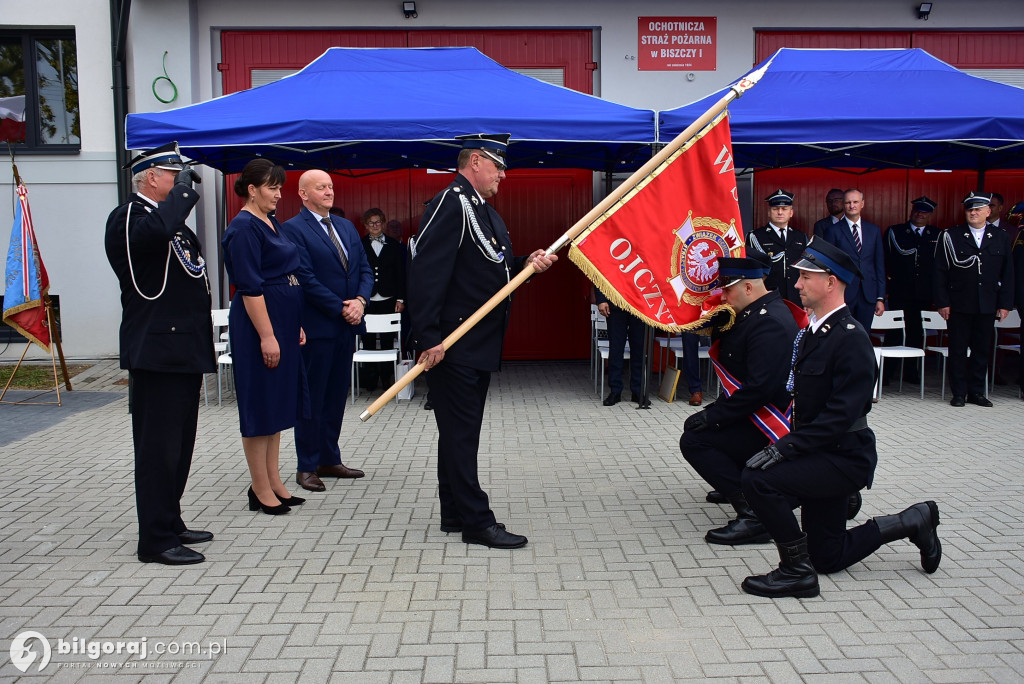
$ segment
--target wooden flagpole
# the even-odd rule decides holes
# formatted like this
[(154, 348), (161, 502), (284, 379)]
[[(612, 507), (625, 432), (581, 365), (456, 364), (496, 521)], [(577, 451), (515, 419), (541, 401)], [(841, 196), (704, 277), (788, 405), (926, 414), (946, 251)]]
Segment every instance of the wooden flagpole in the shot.
[[(579, 220), (546, 250), (546, 256), (558, 251), (585, 230), (588, 226), (616, 203), (636, 185), (649, 175), (726, 108), (731, 101), (737, 98), (758, 82), (770, 64), (770, 62), (733, 85), (715, 104), (677, 136), (674, 140), (655, 155)], [(443, 348), (447, 350), (499, 304), (535, 273), (533, 264), (529, 263), (498, 292), (442, 341)], [(424, 363), (417, 363), (358, 416), (364, 422), (377, 412), (425, 370)]]

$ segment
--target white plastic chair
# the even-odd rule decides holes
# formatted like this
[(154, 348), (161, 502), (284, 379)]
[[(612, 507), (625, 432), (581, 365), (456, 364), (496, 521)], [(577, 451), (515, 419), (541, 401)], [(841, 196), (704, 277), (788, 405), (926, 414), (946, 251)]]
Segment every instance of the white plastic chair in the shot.
[(1007, 330), (1015, 332), (1019, 331), (1021, 323), (1020, 313), (1014, 308), (1004, 320), (995, 322), (995, 329), (993, 352), (991, 357), (993, 365), (993, 369), (990, 388), (994, 391), (995, 379), (995, 370), (994, 365), (997, 358), (997, 351), (1002, 350), (1017, 353), (1021, 353), (1021, 345), (1019, 341), (1017, 344), (999, 344), (1001, 330)]
[(398, 312), (389, 314), (371, 314), (364, 317), (367, 334), (383, 333), (395, 333), (396, 346), (392, 349), (386, 350), (370, 350), (362, 349), (361, 335), (357, 340), (358, 347), (353, 356), (351, 374), (351, 383), (352, 399), (354, 403), (358, 388), (357, 375), (358, 363), (393, 363), (393, 377), (397, 377), (397, 368), (398, 362), (401, 358), (401, 316)]
[[(221, 366), (231, 366), (230, 354), (228, 350), (228, 341), (229, 309), (212, 309), (211, 314), (214, 339), (214, 349), (218, 362), (217, 370), (218, 380), (218, 406), (222, 403), (221, 378)], [(204, 398), (206, 395), (206, 379), (204, 374)], [(226, 361), (221, 360), (226, 356)]]
[(925, 355), (925, 350), (920, 348), (906, 346), (904, 315), (903, 310), (886, 310), (882, 315), (874, 317), (872, 321), (872, 332), (882, 332), (890, 330), (899, 330), (902, 337), (902, 344), (898, 345), (875, 347), (875, 355), (879, 370), (879, 375), (876, 385), (875, 397), (880, 399), (882, 392), (881, 378), (884, 372), (884, 363), (886, 358), (899, 358), (901, 362), (901, 370), (899, 388), (902, 392), (902, 367), (905, 359), (912, 358), (919, 359), (920, 379), (920, 397), (924, 399), (924, 375), (923, 363)]

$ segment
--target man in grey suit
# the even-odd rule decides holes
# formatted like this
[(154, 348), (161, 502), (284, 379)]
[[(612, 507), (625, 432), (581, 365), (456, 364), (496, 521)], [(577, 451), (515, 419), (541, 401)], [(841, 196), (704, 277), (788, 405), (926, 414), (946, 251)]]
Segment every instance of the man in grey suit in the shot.
[(851, 256), (862, 276), (853, 278), (846, 288), (845, 300), (854, 318), (864, 327), (865, 331), (870, 332), (874, 316), (880, 316), (885, 310), (886, 278), (881, 228), (877, 225), (864, 221), (861, 215), (864, 205), (864, 195), (859, 189), (849, 189), (844, 194), (844, 217), (832, 226), (823, 228), (820, 238), (838, 247)]

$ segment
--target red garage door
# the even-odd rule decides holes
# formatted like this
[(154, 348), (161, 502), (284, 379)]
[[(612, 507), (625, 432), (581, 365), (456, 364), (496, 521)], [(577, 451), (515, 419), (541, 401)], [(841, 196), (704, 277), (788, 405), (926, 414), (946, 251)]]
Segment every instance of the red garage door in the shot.
[[(541, 70), (556, 78), (560, 75), (564, 86), (589, 94), (593, 92), (592, 32), (584, 30), (541, 30), (381, 31), (223, 31), (221, 72), (225, 94), (251, 87), (253, 70), (282, 70), (302, 68), (330, 47), (384, 47), (473, 46), (505, 66), (522, 70)], [(505, 359), (585, 359), (589, 354), (588, 282), (576, 268), (566, 262), (521, 288), (516, 295), (512, 324), (505, 346)], [(495, 204), (509, 228), (517, 254), (548, 246), (593, 205), (593, 173), (579, 170), (516, 170), (513, 164)], [(379, 206), (390, 219), (400, 220), (406, 238), (417, 230), (424, 203), (451, 181), (451, 174), (412, 170), (371, 173), (361, 171), (351, 174), (334, 169), (335, 205), (344, 209), (348, 218), (361, 228), (359, 218), (366, 209)], [(301, 206), (297, 196), (297, 174), (290, 174), (277, 214), (284, 219), (292, 217)], [(228, 216), (234, 216), (242, 205), (233, 195), (228, 200)], [(354, 98), (376, 97), (375, 93), (351, 93)], [(380, 99), (381, 109), (389, 107), (388, 101)]]

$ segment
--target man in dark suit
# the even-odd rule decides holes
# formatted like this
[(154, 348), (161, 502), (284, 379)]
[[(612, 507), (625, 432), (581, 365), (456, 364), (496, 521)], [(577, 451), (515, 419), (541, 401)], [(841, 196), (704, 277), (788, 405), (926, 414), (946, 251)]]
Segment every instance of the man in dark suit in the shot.
[[(902, 310), (904, 314), (905, 342), (900, 338), (898, 330), (887, 333), (886, 345), (905, 345), (922, 349), (923, 337), (921, 314), (922, 310), (932, 310), (935, 248), (941, 229), (929, 223), (937, 204), (932, 200), (923, 196), (912, 201), (910, 217), (907, 222), (889, 227), (883, 239), (883, 247), (887, 276), (888, 307), (892, 310)], [(916, 368), (908, 366), (906, 370), (906, 378), (913, 383), (921, 382)], [(886, 368), (886, 376), (894, 376), (898, 368), (894, 363)]]
[(494, 548), (518, 548), (527, 544), (527, 537), (510, 533), (497, 522), (478, 478), (477, 454), (490, 373), (499, 369), (504, 335), (508, 324), (511, 298), (504, 300), (464, 335), (450, 350), (445, 348), (442, 341), (504, 286), (529, 262), (538, 271), (544, 271), (558, 258), (538, 249), (528, 257), (513, 257), (511, 241), (503, 220), (487, 201), (496, 195), (505, 175), (508, 134), (464, 136), (457, 164), (458, 174), (450, 185), (427, 204), (414, 245), (409, 276), (408, 300), (414, 344), (421, 351), (418, 361), (426, 367), (430, 397), (438, 430), (438, 486), (442, 532), (462, 532), (462, 541)]
[(824, 227), (819, 235), (824, 240), (838, 247), (850, 256), (857, 267), (859, 274), (845, 289), (846, 303), (852, 315), (870, 333), (873, 317), (882, 314), (885, 309), (885, 270), (881, 228), (875, 224), (864, 221), (861, 215), (864, 205), (864, 194), (855, 188), (844, 192), (844, 217), (833, 225)]
[[(782, 360), (790, 358), (798, 328), (794, 314), (777, 291), (768, 291), (764, 280), (768, 266), (755, 258), (718, 258), (719, 285), (722, 289), (722, 302), (737, 311), (734, 324), (727, 331), (714, 330), (711, 356), (722, 383), (724, 396), (686, 419), (679, 446), (683, 457), (714, 490), (726, 496), (737, 517), (723, 527), (707, 531), (705, 541), (713, 544), (736, 545), (766, 542), (770, 539), (745, 500), (740, 484), (741, 474), (746, 460), (790, 429), (787, 413), (792, 400), (785, 386), (790, 366)], [(797, 309), (801, 323), (807, 319), (801, 310)]]
[(1011, 244), (1006, 232), (988, 223), (990, 195), (971, 192), (963, 201), (967, 222), (948, 229), (940, 236), (935, 259), (934, 297), (939, 314), (947, 320), (949, 340), (948, 368), (952, 395), (951, 406), (962, 407), (967, 401), (983, 407), (991, 407), (993, 403), (985, 396), (988, 366), (992, 354), (995, 320), (1004, 320), (1013, 304), (1014, 282)]
[(174, 565), (203, 562), (204, 556), (184, 545), (212, 540), (211, 532), (187, 529), (181, 517), (180, 501), (185, 489), (194, 450), (199, 407), (199, 392), (203, 374), (215, 371), (209, 280), (197, 235), (184, 223), (200, 197), (191, 184), (200, 177), (182, 161), (176, 142), (159, 148), (139, 155), (129, 163), (136, 192), (110, 214), (106, 224), (105, 253), (119, 281), (123, 314), (120, 330), (120, 367), (129, 371), (130, 385), (129, 399), (135, 456), (135, 487), (139, 529), (138, 560)]
[[(787, 385), (794, 397), (791, 431), (747, 461), (742, 477), (742, 490), (752, 509), (779, 548), (780, 567), (764, 575), (748, 576), (741, 585), (745, 592), (764, 597), (811, 597), (819, 595), (818, 573), (830, 574), (851, 566), (891, 541), (906, 538), (919, 547), (922, 567), (927, 574), (935, 571), (941, 559), (941, 547), (936, 531), (940, 516), (934, 501), (920, 502), (898, 514), (878, 517), (847, 531), (846, 520), (850, 494), (871, 485), (877, 461), (876, 442), (865, 415), (871, 410), (875, 379), (874, 351), (867, 334), (844, 304), (844, 288), (858, 276), (855, 260), (835, 246), (814, 237), (796, 267), (803, 271), (797, 286), (804, 306), (813, 312), (811, 325), (798, 333), (793, 364)], [(792, 508), (794, 498), (801, 507), (802, 528)]]
[[(378, 208), (372, 208), (363, 213), (362, 222), (366, 232), (362, 238), (362, 245), (374, 277), (374, 283), (366, 314), (402, 313), (404, 309), (405, 289), (405, 247), (397, 239), (385, 235), (385, 214)], [(375, 388), (379, 378), (383, 387), (388, 387), (393, 380), (393, 370), (388, 364), (365, 364), (359, 375), (359, 384), (369, 390)], [(371, 333), (362, 336), (363, 349), (393, 349), (395, 340), (394, 333)]]
[(298, 248), (300, 263), (297, 275), (306, 297), (301, 318), (307, 341), (301, 350), (307, 373), (311, 405), (311, 418), (299, 420), (294, 430), (298, 464), (296, 481), (304, 489), (317, 492), (326, 490), (320, 477), (363, 478), (363, 471), (345, 466), (342, 461), (338, 442), (351, 378), (351, 368), (356, 334), (366, 330), (362, 322), (372, 287), (372, 274), (357, 231), (351, 222), (330, 213), (334, 197), (333, 183), (329, 174), (320, 170), (311, 170), (302, 174), (299, 181), (299, 193), (303, 206), (298, 215), (282, 224), (282, 231)]
[(839, 222), (842, 219), (844, 211), (844, 191), (837, 188), (833, 188), (826, 193), (825, 202), (828, 215), (814, 223), (811, 235), (815, 235)]
[(748, 234), (746, 240), (747, 250), (755, 250), (766, 256), (771, 262), (771, 269), (765, 283), (768, 290), (776, 290), (784, 299), (798, 304), (800, 299), (794, 287), (800, 272), (791, 267), (800, 257), (808, 240), (804, 234), (790, 227), (789, 223), (793, 215), (793, 205), (794, 195), (780, 188), (766, 198), (769, 208), (770, 220), (767, 225)]
[(623, 389), (623, 375), (625, 356), (625, 349), (628, 342), (630, 352), (630, 380), (631, 398), (642, 407), (645, 402), (643, 387), (643, 362), (645, 335), (645, 323), (629, 312), (613, 305), (601, 291), (595, 288), (595, 299), (599, 313), (607, 319), (609, 344), (608, 375), (609, 394), (603, 401), (603, 406), (612, 406), (620, 402)]

